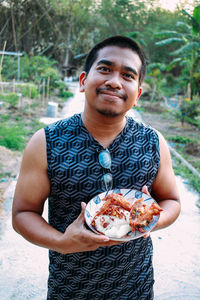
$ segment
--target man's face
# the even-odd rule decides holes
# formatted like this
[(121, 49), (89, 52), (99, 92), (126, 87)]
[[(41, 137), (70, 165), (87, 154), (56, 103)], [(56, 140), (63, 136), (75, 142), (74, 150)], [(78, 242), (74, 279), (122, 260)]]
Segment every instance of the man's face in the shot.
[(80, 76), (80, 91), (85, 92), (86, 100), (86, 110), (88, 109), (99, 112), (101, 114), (109, 117), (123, 115), (133, 106), (136, 106), (139, 97), (141, 93), (141, 89), (139, 86), (139, 76), (141, 65), (141, 61), (138, 55), (129, 48), (122, 48), (115, 46), (108, 46), (98, 51), (98, 56), (87, 75), (83, 72)]

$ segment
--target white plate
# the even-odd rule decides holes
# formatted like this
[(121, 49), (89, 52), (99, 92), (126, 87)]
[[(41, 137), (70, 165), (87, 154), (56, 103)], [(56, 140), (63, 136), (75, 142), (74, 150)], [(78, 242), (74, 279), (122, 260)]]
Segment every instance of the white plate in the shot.
[[(91, 224), (92, 221), (96, 213), (105, 202), (101, 200), (106, 197), (108, 194), (115, 193), (121, 193), (124, 198), (132, 203), (134, 203), (134, 201), (143, 197), (144, 198), (144, 202), (149, 206), (154, 202), (156, 203), (156, 201), (148, 195), (134, 189), (113, 189), (108, 192), (104, 192), (96, 196), (89, 201), (86, 207), (85, 212), (85, 219), (86, 223), (90, 229), (94, 232), (98, 234), (100, 234)], [(111, 238), (112, 240), (121, 241), (127, 241), (139, 238), (144, 235), (148, 232), (151, 231), (154, 226), (155, 226), (159, 219), (159, 215), (154, 215), (152, 221), (147, 225), (149, 226), (144, 227), (145, 233), (142, 233), (136, 230), (137, 231), (131, 232), (131, 230), (128, 234), (121, 238)]]

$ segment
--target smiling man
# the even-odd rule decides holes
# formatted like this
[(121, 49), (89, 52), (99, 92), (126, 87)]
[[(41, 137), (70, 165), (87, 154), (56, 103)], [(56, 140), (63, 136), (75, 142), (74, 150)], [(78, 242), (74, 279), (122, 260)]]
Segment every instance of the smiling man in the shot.
[[(180, 212), (180, 203), (169, 151), (166, 142), (160, 133), (151, 128), (126, 116), (127, 111), (136, 105), (142, 91), (141, 86), (145, 76), (146, 64), (144, 53), (134, 41), (126, 37), (120, 36), (113, 36), (99, 43), (88, 54), (83, 71), (80, 76), (80, 91), (85, 93), (85, 105), (83, 113), (75, 115), (68, 119), (59, 121), (35, 133), (29, 142), (25, 150), (20, 173), (15, 193), (13, 205), (13, 225), (16, 231), (32, 243), (49, 249), (49, 257), (50, 261), (47, 299), (69, 300), (74, 299), (123, 299), (142, 300), (153, 299), (153, 289), (152, 244), (150, 236), (142, 237), (125, 243), (114, 241), (103, 235), (97, 235), (86, 228), (84, 222), (84, 213), (86, 204), (90, 199), (109, 188), (133, 188), (151, 194), (162, 208), (160, 218), (154, 230), (158, 230), (168, 226), (176, 220)], [(45, 221), (42, 216), (44, 204), (47, 198), (49, 206), (49, 223)]]

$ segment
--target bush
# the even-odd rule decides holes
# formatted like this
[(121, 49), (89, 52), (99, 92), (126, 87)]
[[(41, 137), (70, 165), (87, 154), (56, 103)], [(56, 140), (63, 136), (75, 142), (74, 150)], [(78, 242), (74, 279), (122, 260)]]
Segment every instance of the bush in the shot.
[(168, 139), (166, 140), (172, 141), (176, 143), (184, 144), (192, 142), (193, 140), (190, 138), (183, 136), (175, 135), (177, 136), (169, 136), (165, 137)]
[(69, 98), (73, 96), (73, 93), (69, 91), (62, 91), (59, 93), (59, 97), (65, 98), (65, 99)]
[(56, 83), (60, 78), (60, 76), (58, 70), (54, 68), (50, 67), (45, 69), (41, 72), (40, 76), (39, 76), (37, 81), (39, 82), (39, 80), (43, 81), (44, 80), (46, 81), (46, 85), (49, 79), (50, 80), (49, 83), (50, 90), (54, 89), (56, 87)]
[[(57, 63), (56, 61), (47, 57), (43, 56), (33, 56), (29, 57), (25, 54), (20, 60), (21, 61), (20, 65), (20, 79), (26, 82), (32, 82), (39, 83), (43, 80), (47, 81), (49, 77), (50, 81), (50, 87), (53, 88), (55, 87), (55, 82), (59, 80), (60, 80), (60, 76), (57, 66), (56, 68)], [(6, 81), (16, 79), (17, 77), (17, 59), (13, 57), (9, 56), (5, 56), (4, 59), (2, 70), (2, 76)]]
[(37, 88), (35, 84), (34, 86), (33, 84), (31, 85), (21, 86), (21, 91), (23, 96), (28, 98), (30, 97), (32, 99), (36, 98), (37, 96), (38, 98), (39, 93)]
[(56, 84), (56, 88), (57, 88), (59, 92), (58, 93), (58, 97), (65, 98), (65, 99), (69, 98), (73, 96), (73, 93), (69, 91), (67, 86), (66, 83), (60, 80), (61, 81), (57, 81)]
[(13, 150), (22, 150), (24, 147), (25, 141), (24, 134), (25, 136), (25, 131), (21, 126), (15, 125), (10, 125), (9, 127), (5, 125), (0, 127), (0, 145), (10, 149)]
[(4, 102), (8, 103), (10, 108), (16, 108), (18, 104), (19, 98), (17, 94), (15, 93), (10, 93), (6, 95), (4, 95)]
[(182, 100), (180, 107), (180, 110), (176, 113), (176, 117), (183, 123), (186, 121), (187, 122), (192, 123), (195, 125), (196, 125), (195, 118), (199, 116), (200, 110), (200, 98), (197, 97), (192, 100), (187, 99), (187, 98)]

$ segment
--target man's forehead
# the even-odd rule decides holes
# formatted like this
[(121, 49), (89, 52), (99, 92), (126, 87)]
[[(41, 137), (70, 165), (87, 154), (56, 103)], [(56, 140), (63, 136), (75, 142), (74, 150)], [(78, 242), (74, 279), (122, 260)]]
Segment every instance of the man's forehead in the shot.
[(98, 52), (97, 57), (94, 63), (94, 65), (100, 64), (98, 63), (102, 61), (106, 61), (106, 60), (114, 63), (116, 62), (118, 63), (119, 61), (123, 62), (124, 65), (133, 65), (137, 64), (137, 65), (139, 69), (141, 65), (141, 61), (139, 55), (133, 50), (127, 47), (125, 48), (124, 46), (123, 48), (118, 46), (107, 46), (103, 48), (101, 48)]
[(120, 55), (124, 55), (127, 51), (129, 52), (136, 53), (133, 50), (127, 47), (121, 47), (114, 45), (110, 45), (106, 46), (98, 50), (97, 57), (97, 58), (106, 55), (119, 55), (120, 52)]

